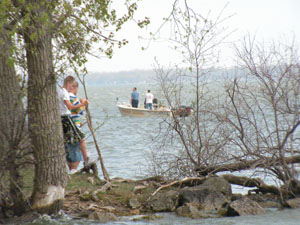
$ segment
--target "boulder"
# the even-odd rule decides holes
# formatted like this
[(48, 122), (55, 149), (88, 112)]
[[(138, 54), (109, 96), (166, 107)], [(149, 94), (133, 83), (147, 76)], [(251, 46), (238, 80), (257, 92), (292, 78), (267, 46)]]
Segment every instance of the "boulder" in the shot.
[[(247, 197), (252, 200), (258, 203), (261, 207), (266, 208), (281, 208), (280, 199), (280, 197), (276, 195), (268, 193), (269, 194), (248, 194)], [(234, 199), (237, 200), (238, 198)]]
[(183, 206), (184, 204), (193, 202), (199, 204), (200, 209), (208, 211), (214, 210), (218, 211), (223, 206), (227, 204), (231, 201), (232, 192), (231, 190), (231, 186), (225, 179), (217, 177), (211, 177), (206, 180), (203, 184), (193, 187), (187, 187), (182, 189), (179, 194), (179, 206)]
[(235, 216), (254, 215), (265, 214), (266, 212), (258, 203), (246, 197), (243, 197), (230, 203), (228, 206), (226, 215), (229, 216)]
[(205, 186), (213, 189), (218, 192), (220, 192), (226, 196), (228, 196), (231, 200), (232, 192), (231, 185), (228, 181), (223, 178), (219, 177), (211, 177), (204, 181), (204, 183), (200, 186)]
[(176, 213), (178, 216), (185, 217), (190, 217), (194, 219), (209, 218), (215, 216), (211, 216), (208, 212), (202, 211), (199, 210), (199, 204), (195, 203), (188, 203), (184, 205), (177, 208)]
[(132, 209), (136, 209), (140, 207), (141, 205), (141, 204), (138, 200), (137, 198), (133, 198), (129, 199), (129, 205)]
[(300, 208), (300, 198), (296, 198), (288, 200), (286, 202), (288, 206), (288, 207), (293, 208)]
[(170, 190), (170, 191), (163, 193), (159, 193), (156, 195), (148, 202), (147, 207), (148, 208), (156, 212), (166, 212), (175, 211), (178, 204), (178, 197), (179, 193), (178, 191)]
[(94, 212), (90, 214), (89, 213), (88, 219), (94, 220), (98, 220), (99, 222), (104, 223), (110, 221), (115, 221), (117, 220), (117, 216), (116, 218), (115, 214), (108, 212)]

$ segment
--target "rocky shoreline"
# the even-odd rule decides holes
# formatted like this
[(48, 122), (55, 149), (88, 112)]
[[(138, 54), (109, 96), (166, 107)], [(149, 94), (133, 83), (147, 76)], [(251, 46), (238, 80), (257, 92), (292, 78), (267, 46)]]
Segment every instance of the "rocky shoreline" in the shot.
[[(63, 209), (66, 214), (73, 218), (81, 218), (102, 222), (115, 221), (124, 216), (136, 216), (134, 220), (151, 220), (156, 219), (155, 213), (162, 212), (175, 212), (177, 216), (193, 218), (193, 219), (210, 218), (217, 218), (227, 216), (234, 216), (255, 215), (267, 213), (265, 208), (281, 208), (280, 200), (277, 195), (259, 193), (243, 195), (239, 194), (232, 194), (231, 185), (224, 179), (220, 177), (198, 178), (188, 178), (182, 181), (166, 181), (159, 177), (154, 177), (142, 180), (132, 180), (119, 178), (115, 178), (108, 182), (101, 180), (96, 176), (89, 173), (78, 173), (70, 176), (65, 197)], [(7, 223), (18, 224), (18, 220), (23, 222), (32, 220), (38, 216), (38, 214), (32, 214), (22, 217), (7, 221), (1, 221)], [(290, 199), (284, 207), (296, 208), (300, 207), (300, 199)]]
[(184, 183), (171, 181), (165, 181), (160, 177), (153, 177), (148, 179), (135, 181), (127, 179), (117, 178), (108, 183), (97, 178), (89, 176), (85, 174), (77, 174), (72, 176), (70, 183), (77, 179), (84, 180), (84, 178), (90, 187), (84, 186), (73, 189), (67, 192), (64, 205), (64, 210), (67, 214), (75, 217), (86, 218), (103, 222), (118, 220), (119, 217), (126, 216), (141, 215), (140, 219), (155, 219), (155, 213), (162, 212), (175, 212), (178, 216), (189, 217), (194, 219), (209, 218), (214, 218), (228, 216), (237, 216), (262, 214), (266, 213), (265, 208), (278, 208), (282, 207), (277, 196), (269, 194), (250, 194), (246, 195), (232, 194), (231, 186), (227, 181), (222, 178), (216, 177), (210, 177), (201, 182), (192, 179)]

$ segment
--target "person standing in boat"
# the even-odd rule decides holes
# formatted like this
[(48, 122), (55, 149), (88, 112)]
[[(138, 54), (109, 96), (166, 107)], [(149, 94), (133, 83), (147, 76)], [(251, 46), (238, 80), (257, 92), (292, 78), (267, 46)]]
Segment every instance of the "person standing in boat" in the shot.
[(153, 101), (154, 97), (150, 90), (149, 89), (146, 95), (146, 109), (154, 110), (153, 109)]
[(132, 91), (133, 91), (131, 94), (131, 98), (130, 100), (132, 107), (136, 108), (138, 107), (139, 99), (139, 92), (138, 94), (137, 89), (135, 86)]

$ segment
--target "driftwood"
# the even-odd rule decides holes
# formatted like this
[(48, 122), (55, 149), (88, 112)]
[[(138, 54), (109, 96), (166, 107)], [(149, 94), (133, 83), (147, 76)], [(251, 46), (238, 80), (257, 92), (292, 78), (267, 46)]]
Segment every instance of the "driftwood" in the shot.
[(110, 189), (111, 189), (113, 185), (112, 184), (111, 182), (107, 182), (106, 184), (102, 186), (100, 190), (101, 192), (105, 192)]
[[(220, 176), (224, 179), (229, 183), (231, 184), (238, 185), (245, 187), (253, 187), (258, 188), (254, 191), (256, 192), (260, 192), (264, 194), (269, 193), (271, 193), (280, 196), (283, 194), (285, 195), (289, 194), (289, 193), (286, 188), (277, 188), (276, 186), (270, 185), (265, 184), (261, 179), (257, 178), (250, 178), (242, 176), (236, 176), (229, 174), (228, 174)], [(208, 177), (188, 177), (181, 180), (175, 181), (174, 181), (168, 184), (162, 185), (151, 194), (147, 200), (148, 202), (154, 196), (161, 190), (168, 187), (172, 186), (177, 185), (181, 186), (183, 184), (188, 183), (191, 181), (197, 181), (196, 185), (202, 184), (207, 178)]]
[(198, 182), (202, 183), (204, 182), (206, 178), (194, 177), (187, 177), (183, 179), (178, 181), (174, 181), (168, 184), (163, 185), (159, 187), (156, 191), (151, 194), (147, 200), (148, 201), (154, 196), (161, 190), (168, 187), (175, 185), (179, 185), (181, 186), (183, 184), (188, 182), (197, 180)]
[(221, 177), (228, 181), (231, 184), (239, 185), (245, 187), (256, 187), (258, 191), (264, 194), (266, 193), (270, 193), (278, 195), (280, 195), (280, 189), (275, 186), (265, 184), (261, 179), (257, 178), (250, 178), (242, 176), (236, 176), (229, 174), (225, 174), (227, 175), (222, 175)]
[(294, 179), (288, 180), (290, 181), (286, 184), (281, 186), (282, 187), (277, 187), (273, 185), (268, 185), (264, 183), (261, 179), (257, 178), (252, 178), (236, 176), (228, 174), (222, 176), (222, 178), (223, 178), (229, 182), (229, 183), (246, 187), (254, 187), (258, 188), (254, 190), (258, 194), (259, 192), (264, 194), (269, 193), (277, 195), (284, 198), (288, 198), (298, 196), (300, 195), (300, 184), (298, 180)]
[(300, 155), (296, 155), (298, 156), (294, 156), (283, 158), (277, 158), (275, 159), (266, 157), (262, 159), (242, 161), (242, 160), (238, 162), (220, 165), (213, 166), (209, 167), (203, 166), (196, 168), (196, 170), (200, 176), (205, 176), (209, 174), (215, 174), (219, 172), (224, 172), (228, 171), (230, 172), (246, 170), (256, 168), (263, 168), (267, 169), (276, 166), (280, 165), (284, 162), (286, 164), (291, 164), (300, 163)]

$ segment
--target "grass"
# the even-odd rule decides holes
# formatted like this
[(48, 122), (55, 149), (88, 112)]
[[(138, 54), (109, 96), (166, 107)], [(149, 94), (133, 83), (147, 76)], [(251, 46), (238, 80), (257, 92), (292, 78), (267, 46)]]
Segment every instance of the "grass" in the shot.
[[(67, 210), (72, 210), (68, 212), (77, 212), (86, 209), (91, 205), (95, 204), (99, 207), (105, 207), (110, 206), (115, 209), (114, 213), (119, 216), (126, 216), (135, 215), (131, 208), (129, 204), (131, 198), (136, 198), (140, 203), (144, 203), (155, 190), (155, 187), (150, 185), (146, 188), (141, 190), (140, 189), (138, 193), (134, 193), (134, 188), (141, 185), (141, 182), (137, 181), (128, 181), (122, 182), (115, 180), (111, 181), (112, 185), (110, 189), (105, 192), (98, 191), (107, 182), (95, 177), (91, 174), (78, 174), (69, 175), (69, 179), (66, 188), (66, 195), (64, 203)], [(30, 197), (33, 189), (34, 179), (34, 168), (29, 168), (22, 171), (24, 187), (23, 189), (26, 196)], [(90, 178), (94, 180), (94, 183), (89, 182)], [(97, 194), (95, 199), (95, 193)]]
[(91, 174), (75, 174), (71, 176), (71, 179), (69, 179), (66, 188), (67, 191), (73, 191), (82, 188), (88, 189), (92, 191), (93, 191), (100, 188), (99, 187), (105, 184), (105, 182), (97, 178), (94, 178), (95, 183), (93, 184), (87, 181), (90, 176), (91, 178)]

